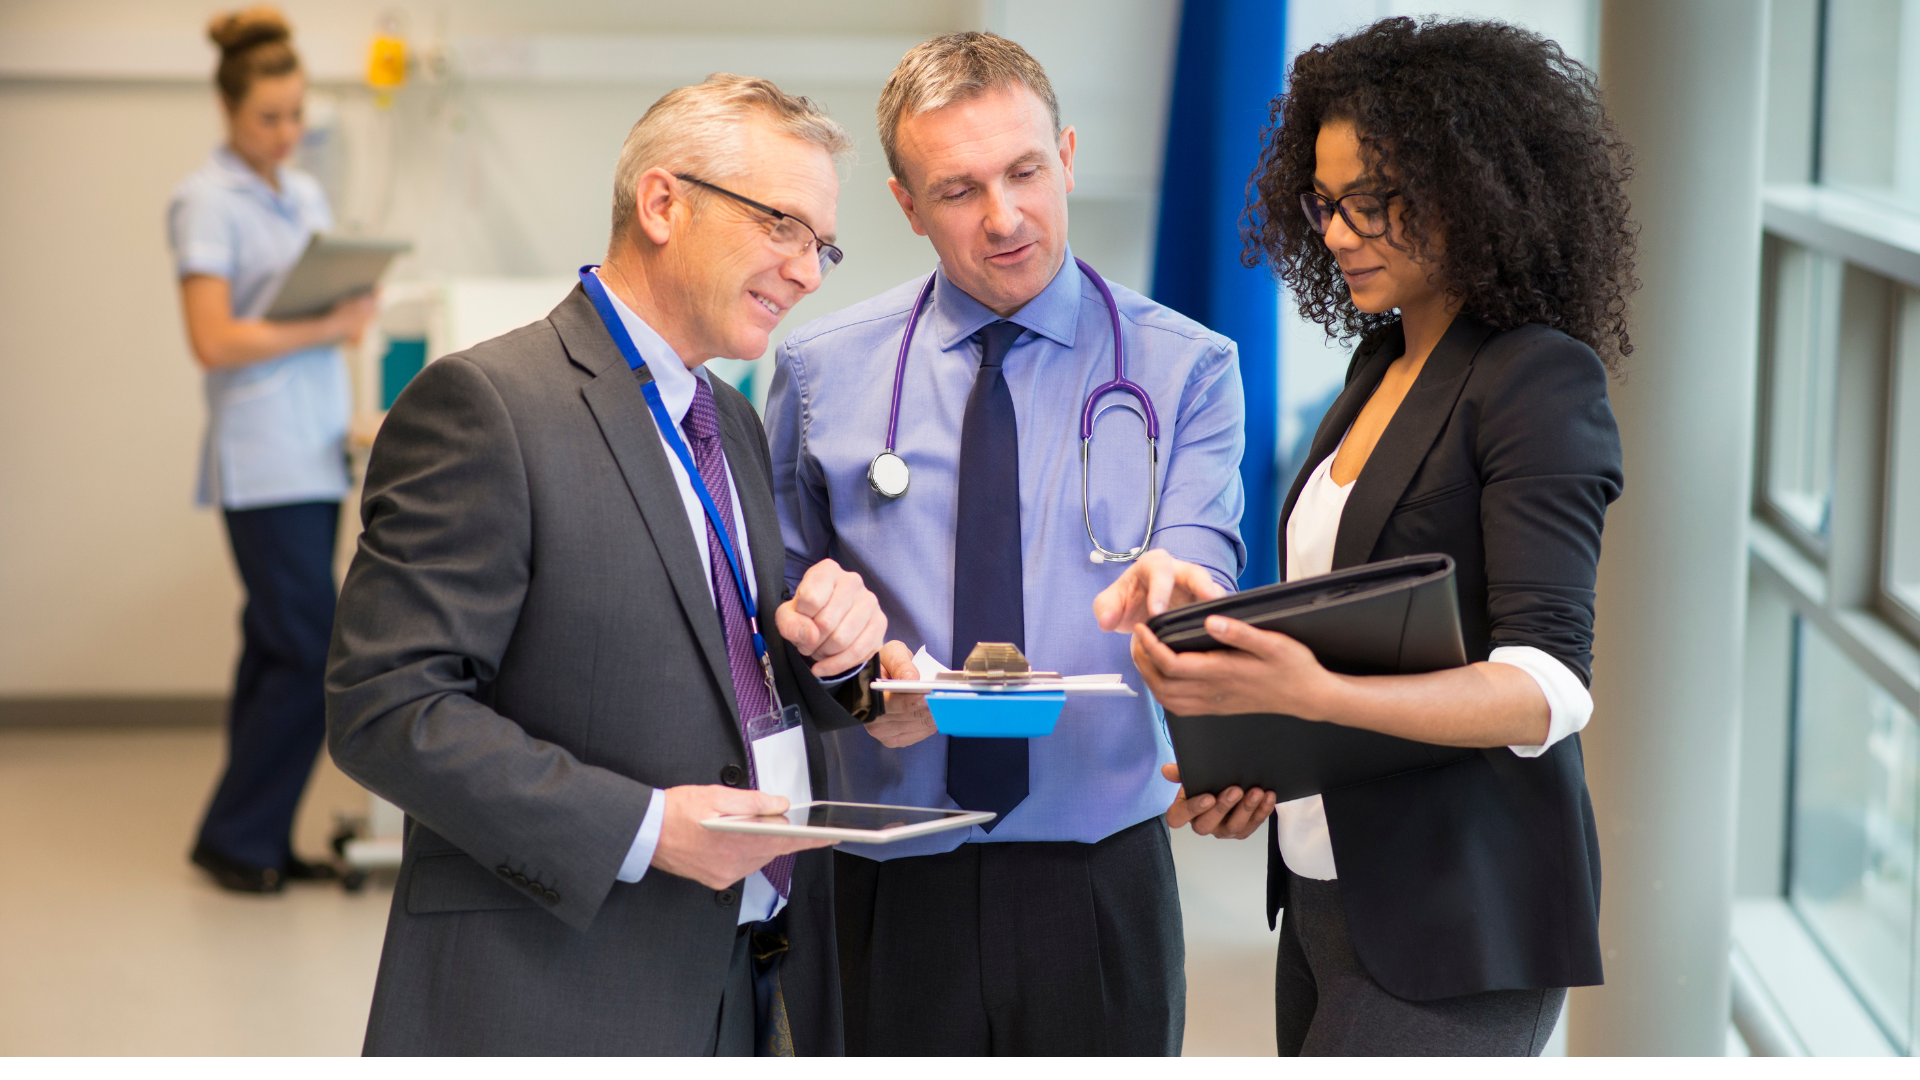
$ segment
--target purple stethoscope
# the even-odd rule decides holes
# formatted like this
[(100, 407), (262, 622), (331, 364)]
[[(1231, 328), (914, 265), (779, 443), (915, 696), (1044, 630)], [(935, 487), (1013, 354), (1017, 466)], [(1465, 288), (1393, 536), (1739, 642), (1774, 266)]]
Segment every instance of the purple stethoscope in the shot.
[[(1106, 283), (1088, 264), (1076, 258), (1076, 265), (1101, 294), (1112, 324), (1114, 344), (1114, 379), (1096, 387), (1084, 401), (1080, 428), (1083, 515), (1092, 549), (1088, 559), (1095, 564), (1134, 561), (1146, 551), (1154, 531), (1158, 500), (1157, 465), (1158, 420), (1147, 391), (1126, 377), (1119, 309)], [(1149, 463), (1147, 528), (1140, 544), (1121, 553), (1104, 548), (1096, 536), (1091, 522), (1088, 488), (1088, 465), (1094, 428), (1101, 414), (1118, 407), (1139, 416), (1145, 425)], [(885, 449), (874, 457), (867, 472), (870, 488), (887, 499), (896, 499), (906, 494), (911, 477), (907, 463), (895, 451), (904, 374), (915, 328), (930, 298), (939, 275), (935, 272), (922, 289), (910, 313), (896, 363)], [(1100, 399), (1114, 392), (1128, 395), (1137, 401), (1139, 408), (1125, 401), (1113, 401), (1095, 411)]]

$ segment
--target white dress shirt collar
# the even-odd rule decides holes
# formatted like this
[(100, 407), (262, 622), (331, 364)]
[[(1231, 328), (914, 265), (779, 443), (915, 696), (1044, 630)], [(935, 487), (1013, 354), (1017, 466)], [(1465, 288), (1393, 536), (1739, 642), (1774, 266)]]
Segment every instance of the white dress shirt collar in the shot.
[(645, 363), (660, 393), (662, 402), (676, 426), (684, 428), (684, 420), (696, 391), (696, 379), (708, 378), (704, 365), (690, 370), (677, 353), (651, 326), (624, 304), (612, 288), (607, 288), (607, 295), (640, 356)]

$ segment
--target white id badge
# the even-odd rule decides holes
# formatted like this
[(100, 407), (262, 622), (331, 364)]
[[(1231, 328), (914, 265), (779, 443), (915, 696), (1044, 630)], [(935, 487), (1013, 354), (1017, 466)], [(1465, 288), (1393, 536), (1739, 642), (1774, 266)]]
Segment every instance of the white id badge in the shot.
[(747, 730), (751, 739), (750, 748), (753, 758), (756, 786), (759, 791), (784, 796), (793, 805), (813, 801), (805, 739), (798, 705), (788, 705), (779, 711), (748, 721)]

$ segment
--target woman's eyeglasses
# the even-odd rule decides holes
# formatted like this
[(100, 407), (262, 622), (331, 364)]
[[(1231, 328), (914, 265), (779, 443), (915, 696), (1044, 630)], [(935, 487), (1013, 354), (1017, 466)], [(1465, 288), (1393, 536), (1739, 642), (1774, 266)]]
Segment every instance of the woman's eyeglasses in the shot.
[(1387, 202), (1399, 194), (1397, 190), (1380, 193), (1354, 192), (1337, 199), (1329, 199), (1316, 192), (1308, 191), (1300, 193), (1300, 204), (1310, 226), (1316, 233), (1325, 235), (1336, 209), (1351, 231), (1363, 238), (1377, 238), (1386, 234), (1389, 227)]
[(769, 216), (775, 220), (768, 239), (775, 251), (789, 258), (796, 258), (817, 245), (820, 272), (823, 279), (844, 259), (844, 253), (840, 248), (821, 239), (811, 226), (794, 216), (690, 175), (676, 174), (678, 179), (702, 187), (733, 200)]

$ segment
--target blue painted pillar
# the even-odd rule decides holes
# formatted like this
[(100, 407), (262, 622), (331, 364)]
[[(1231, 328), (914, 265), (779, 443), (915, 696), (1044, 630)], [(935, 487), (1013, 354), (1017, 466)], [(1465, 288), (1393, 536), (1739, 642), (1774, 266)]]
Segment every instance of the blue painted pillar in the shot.
[(1246, 402), (1247, 449), (1241, 468), (1247, 507), (1240, 527), (1250, 556), (1239, 583), (1244, 589), (1277, 580), (1280, 480), (1278, 467), (1279, 385), (1278, 288), (1268, 269), (1243, 266), (1240, 220), (1271, 102), (1281, 92), (1284, 75), (1285, 0), (1187, 0), (1183, 7), (1163, 177), (1152, 293), (1154, 298), (1237, 342)]

